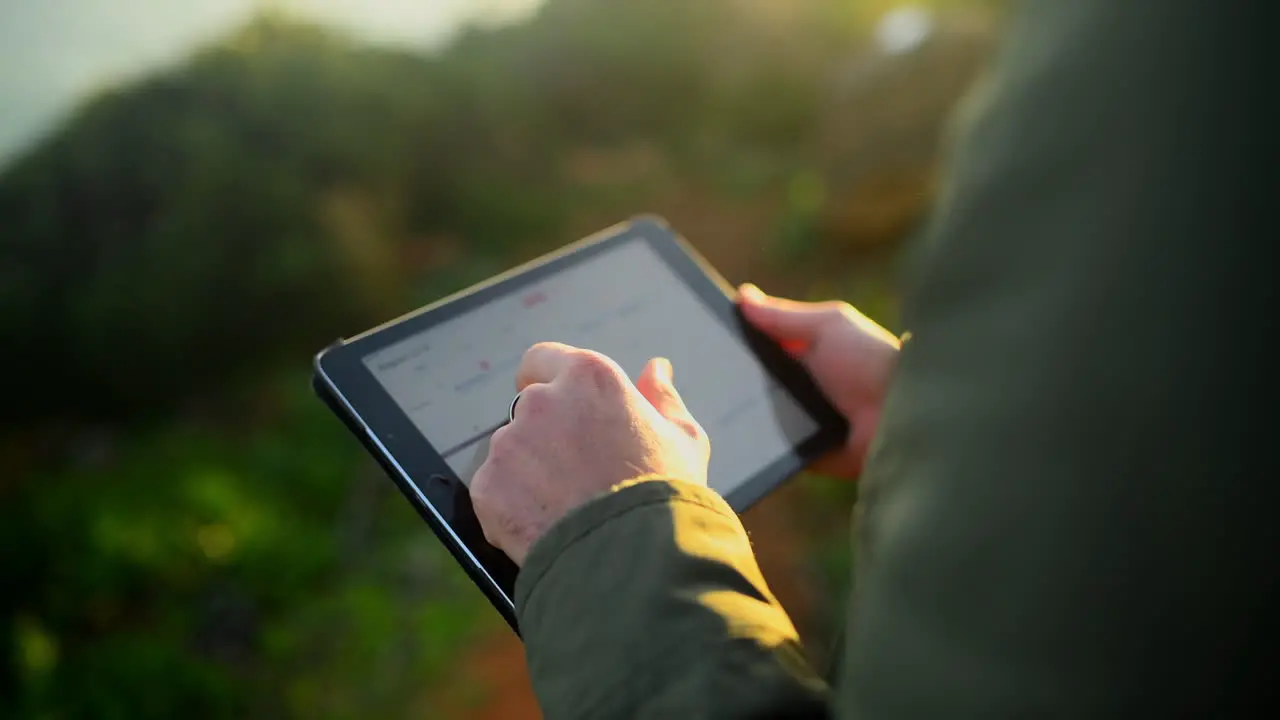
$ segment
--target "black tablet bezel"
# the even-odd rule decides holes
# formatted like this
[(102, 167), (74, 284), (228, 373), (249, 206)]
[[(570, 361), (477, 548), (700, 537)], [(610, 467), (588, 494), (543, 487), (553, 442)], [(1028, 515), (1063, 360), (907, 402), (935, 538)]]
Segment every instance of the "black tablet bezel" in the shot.
[(344, 420), (516, 632), (513, 591), (517, 568), (505, 555), (487, 543), (472, 510), (468, 491), (446, 462), (363, 363), (366, 356), (553, 275), (626, 242), (645, 241), (724, 323), (737, 330), (771, 375), (792, 394), (819, 426), (812, 436), (725, 497), (735, 511), (742, 512), (815, 459), (844, 441), (849, 429), (846, 419), (833, 407), (801, 365), (774, 342), (743, 319), (734, 298), (736, 291), (661, 218), (644, 216), (616, 226), (366, 332), (326, 348), (315, 357), (313, 385), (320, 396)]

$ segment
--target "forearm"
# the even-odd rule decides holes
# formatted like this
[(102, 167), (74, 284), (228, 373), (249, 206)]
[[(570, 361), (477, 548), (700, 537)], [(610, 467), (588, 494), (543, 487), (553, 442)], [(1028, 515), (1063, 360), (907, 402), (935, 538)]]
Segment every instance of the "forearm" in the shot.
[(764, 582), (739, 519), (717, 494), (694, 485), (650, 479), (622, 487), (568, 516), (534, 546), (517, 585), (517, 605), (533, 686), (547, 718), (612, 718), (617, 717), (818, 718), (827, 716), (827, 688), (803, 660), (796, 630)]

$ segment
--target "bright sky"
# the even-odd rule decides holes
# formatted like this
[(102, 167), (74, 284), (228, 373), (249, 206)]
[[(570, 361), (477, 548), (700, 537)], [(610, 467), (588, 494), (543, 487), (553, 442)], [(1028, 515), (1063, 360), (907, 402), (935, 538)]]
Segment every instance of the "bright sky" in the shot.
[(326, 21), (374, 41), (421, 47), (437, 46), (465, 21), (499, 22), (528, 16), (543, 0), (0, 0), (0, 166), (17, 149), (31, 142), (67, 112), (83, 93), (179, 58), (196, 44), (218, 36), (242, 21), (257, 8), (274, 6)]

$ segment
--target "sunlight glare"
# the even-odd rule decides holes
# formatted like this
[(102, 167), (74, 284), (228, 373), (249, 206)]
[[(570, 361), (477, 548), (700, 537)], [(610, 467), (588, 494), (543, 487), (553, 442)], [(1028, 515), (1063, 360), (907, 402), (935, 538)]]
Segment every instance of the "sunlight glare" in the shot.
[(893, 9), (887, 12), (876, 26), (875, 35), (877, 44), (884, 54), (894, 55), (912, 52), (921, 46), (933, 32), (934, 21), (930, 11), (918, 5), (905, 5)]
[(408, 0), (274, 0), (271, 5), (278, 8), (295, 11), (301, 15), (355, 29), (362, 34), (386, 41), (435, 44), (460, 24), (471, 22), (492, 25), (519, 21), (533, 14), (544, 0)]

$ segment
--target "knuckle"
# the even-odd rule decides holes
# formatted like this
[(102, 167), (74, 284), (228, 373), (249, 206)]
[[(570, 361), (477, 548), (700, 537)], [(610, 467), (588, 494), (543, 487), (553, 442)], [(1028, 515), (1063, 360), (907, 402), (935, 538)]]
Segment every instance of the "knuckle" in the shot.
[(709, 437), (701, 425), (696, 421), (691, 421), (690, 434), (693, 437), (701, 443), (709, 444)]
[(709, 452), (710, 446), (710, 438), (700, 424), (695, 421), (691, 421), (690, 426), (687, 430), (689, 434), (702, 449)]
[(616, 365), (610, 360), (601, 354), (593, 352), (583, 352), (575, 357), (570, 366), (569, 373), (574, 380), (597, 390), (608, 391), (616, 391), (622, 387), (620, 372)]
[(474, 510), (479, 518), (483, 519), (488, 514), (494, 498), (492, 477), (486, 463), (473, 474), (469, 488), (469, 493)]
[(553, 399), (548, 391), (548, 387), (544, 384), (535, 384), (527, 387), (522, 391), (517, 406), (516, 417), (542, 417), (549, 412), (553, 403)]
[(557, 349), (559, 347), (554, 343), (546, 341), (542, 341), (533, 344), (525, 351), (524, 356), (527, 357), (531, 354), (550, 351)]
[(704, 434), (698, 423), (692, 419), (682, 417), (670, 418), (670, 422), (684, 434), (693, 439), (697, 440)]
[(510, 426), (504, 426), (492, 433), (489, 439), (487, 454), (481, 469), (488, 469), (505, 464), (514, 450), (513, 438), (509, 430)]
[(480, 466), (476, 468), (468, 485), (468, 489), (471, 495), (483, 495), (487, 491), (491, 481), (489, 475), (489, 458), (487, 458)]
[(709, 450), (710, 444), (709, 437), (700, 424), (693, 418), (678, 417), (670, 419), (671, 424), (683, 435), (704, 451)]

